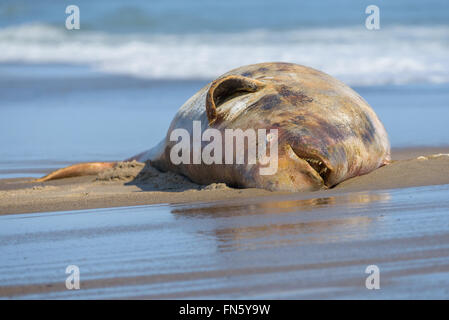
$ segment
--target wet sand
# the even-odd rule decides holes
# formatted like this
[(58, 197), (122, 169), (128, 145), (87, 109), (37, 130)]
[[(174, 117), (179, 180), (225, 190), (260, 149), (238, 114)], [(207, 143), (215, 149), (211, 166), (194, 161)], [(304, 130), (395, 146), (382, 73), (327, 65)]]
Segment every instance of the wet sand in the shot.
[[(380, 191), (354, 192), (297, 200), (294, 194), (273, 197), (238, 199), (199, 204), (141, 206), (61, 212), (6, 215), (0, 216), (0, 298), (27, 299), (107, 299), (111, 298), (182, 299), (296, 299), (304, 298), (345, 299), (449, 299), (449, 293), (449, 185)], [(80, 273), (80, 290), (66, 290), (66, 267), (76, 264)], [(368, 290), (365, 285), (368, 274), (364, 272), (370, 264), (379, 267), (380, 290)]]
[[(0, 214), (61, 211), (165, 203), (183, 203), (204, 202), (245, 198), (278, 196), (287, 193), (274, 192), (258, 189), (238, 189), (230, 188), (223, 184), (214, 184), (207, 186), (202, 186), (192, 183), (187, 179), (171, 173), (163, 173), (139, 163), (125, 163), (118, 168), (110, 170), (100, 175), (57, 180), (44, 183), (33, 183), (31, 178), (4, 179), (0, 180)], [(380, 168), (369, 174), (348, 180), (329, 190), (308, 193), (296, 194), (301, 198), (317, 197), (351, 191), (362, 191), (401, 188), (434, 185), (449, 184), (449, 147), (423, 147), (420, 148), (394, 149), (392, 155), (393, 161), (390, 165)]]
[[(24, 299), (125, 299), (139, 298), (156, 299), (299, 299), (303, 298), (334, 299), (449, 299), (449, 196), (449, 156), (446, 148), (394, 149), (393, 163), (367, 175), (351, 179), (332, 189), (313, 193), (277, 193), (254, 189), (242, 190), (229, 188), (221, 184), (198, 186), (179, 176), (132, 163), (96, 176), (66, 179), (32, 185), (25, 179), (3, 180), (0, 184), (0, 234), (0, 298)], [(380, 271), (380, 290), (366, 290), (365, 283), (368, 274), (364, 272), (369, 265), (377, 265)], [(80, 270), (80, 290), (68, 290), (65, 285), (67, 277), (66, 267), (75, 264)]]

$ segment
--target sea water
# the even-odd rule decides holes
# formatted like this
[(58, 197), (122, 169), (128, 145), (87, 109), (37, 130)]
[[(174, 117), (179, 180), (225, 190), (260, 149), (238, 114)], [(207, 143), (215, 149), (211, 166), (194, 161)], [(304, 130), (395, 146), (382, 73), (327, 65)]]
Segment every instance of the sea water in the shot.
[[(443, 0), (421, 1), (416, 0), (378, 1), (309, 1), (305, 2), (291, 1), (227, 1), (222, 3), (173, 1), (169, 3), (162, 1), (77, 1), (80, 12), (80, 30), (65, 29), (65, 4), (53, 1), (5, 1), (0, 4), (0, 178), (34, 176), (74, 162), (124, 159), (152, 147), (164, 137), (170, 122), (179, 107), (201, 87), (228, 70), (247, 64), (270, 61), (284, 61), (302, 64), (322, 70), (350, 85), (369, 102), (385, 125), (393, 147), (448, 145), (449, 137), (446, 122), (449, 115), (449, 37), (448, 2)], [(380, 30), (370, 31), (365, 28), (366, 6), (376, 4), (380, 10)]]

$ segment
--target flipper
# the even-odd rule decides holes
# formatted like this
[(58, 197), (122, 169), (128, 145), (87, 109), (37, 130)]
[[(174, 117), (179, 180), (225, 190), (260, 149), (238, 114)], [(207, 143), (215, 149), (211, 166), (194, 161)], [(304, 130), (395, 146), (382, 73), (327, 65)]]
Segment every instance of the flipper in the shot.
[[(32, 181), (33, 182), (44, 182), (46, 181), (64, 178), (75, 177), (90, 175), (95, 175), (108, 169), (113, 168), (117, 165), (118, 162), (90, 162), (86, 163), (80, 163), (56, 170), (45, 176)], [(163, 155), (164, 139), (158, 145), (149, 150), (143, 152), (123, 161), (126, 162), (136, 160), (136, 161), (143, 162), (151, 160), (156, 160)]]
[(94, 175), (99, 173), (105, 170), (112, 168), (116, 166), (117, 162), (91, 162), (89, 163), (82, 163), (73, 165), (54, 171), (47, 175), (41, 178), (35, 180), (32, 182), (41, 182), (58, 179), (71, 177), (75, 177), (89, 175)]

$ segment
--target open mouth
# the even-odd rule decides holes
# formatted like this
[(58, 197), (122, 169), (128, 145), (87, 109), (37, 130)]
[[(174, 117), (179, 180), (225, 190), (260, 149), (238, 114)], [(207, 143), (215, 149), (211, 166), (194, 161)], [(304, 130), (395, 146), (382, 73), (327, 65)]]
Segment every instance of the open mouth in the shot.
[(310, 152), (307, 152), (301, 149), (299, 149), (293, 148), (290, 144), (291, 149), (295, 153), (297, 157), (307, 162), (312, 169), (317, 172), (317, 173), (322, 179), (325, 185), (327, 185), (327, 183), (331, 170), (319, 156), (314, 153)]
[(320, 160), (315, 158), (301, 158), (304, 160), (320, 175), (324, 182), (328, 181), (327, 180), (328, 175), (330, 172), (330, 171), (326, 165)]

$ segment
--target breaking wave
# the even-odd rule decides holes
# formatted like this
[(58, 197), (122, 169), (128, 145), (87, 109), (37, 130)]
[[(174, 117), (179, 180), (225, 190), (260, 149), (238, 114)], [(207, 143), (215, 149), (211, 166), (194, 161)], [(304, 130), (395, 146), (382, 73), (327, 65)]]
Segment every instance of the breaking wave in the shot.
[(86, 64), (99, 71), (155, 79), (211, 79), (231, 69), (242, 65), (270, 61), (283, 61), (297, 63), (313, 67), (328, 73), (351, 85), (407, 84), (412, 83), (442, 83), (449, 82), (449, 26), (389, 26), (377, 31), (369, 31), (362, 27), (346, 27), (307, 29), (283, 31), (252, 30), (239, 33), (147, 34), (118, 34), (79, 30), (72, 31), (45, 24), (29, 24), (0, 29), (0, 62)]

